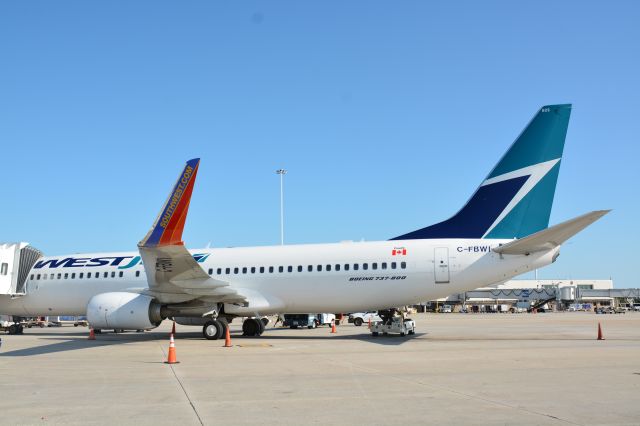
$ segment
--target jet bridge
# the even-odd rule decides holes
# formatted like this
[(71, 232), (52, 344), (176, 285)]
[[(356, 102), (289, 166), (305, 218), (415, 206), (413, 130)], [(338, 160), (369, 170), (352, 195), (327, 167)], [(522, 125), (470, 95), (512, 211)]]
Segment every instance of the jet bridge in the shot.
[(25, 286), (29, 272), (39, 258), (43, 256), (42, 252), (32, 247), (26, 242), (18, 243), (4, 243), (0, 244), (0, 295), (20, 296), (25, 294)]
[(529, 302), (554, 299), (558, 299), (560, 295), (556, 288), (529, 288), (527, 289), (479, 289), (463, 293), (464, 299), (466, 302), (470, 299), (478, 299), (509, 300), (515, 300), (523, 302)]

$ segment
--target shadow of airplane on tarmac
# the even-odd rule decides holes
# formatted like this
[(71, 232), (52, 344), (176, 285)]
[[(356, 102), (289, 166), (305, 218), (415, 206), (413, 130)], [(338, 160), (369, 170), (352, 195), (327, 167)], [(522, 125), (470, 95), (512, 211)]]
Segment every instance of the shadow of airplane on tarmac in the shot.
[[(163, 341), (168, 340), (169, 333), (157, 331), (144, 332), (104, 333), (96, 334), (96, 340), (88, 340), (86, 332), (71, 332), (57, 335), (49, 332), (39, 332), (35, 331), (27, 333), (31, 336), (42, 336), (37, 340), (46, 344), (4, 352), (0, 346), (0, 357), (24, 357), (42, 355), (52, 353), (72, 351), (108, 346), (119, 345), (149, 341)], [(390, 335), (373, 337), (370, 333), (356, 334), (334, 334), (299, 336), (275, 335), (270, 332), (285, 329), (267, 329), (262, 336), (256, 337), (242, 336), (240, 331), (231, 333), (233, 341), (240, 340), (245, 342), (252, 341), (265, 343), (283, 341), (357, 341), (388, 346), (397, 346), (419, 337), (426, 335), (426, 333), (417, 333), (413, 336)], [(177, 332), (175, 336), (176, 341), (183, 340), (202, 340), (204, 344), (208, 344), (200, 332)], [(225, 339), (220, 339), (216, 341), (207, 342), (210, 344), (223, 343)], [(21, 336), (12, 336), (13, 339), (19, 339)], [(6, 339), (3, 346), (7, 347)]]

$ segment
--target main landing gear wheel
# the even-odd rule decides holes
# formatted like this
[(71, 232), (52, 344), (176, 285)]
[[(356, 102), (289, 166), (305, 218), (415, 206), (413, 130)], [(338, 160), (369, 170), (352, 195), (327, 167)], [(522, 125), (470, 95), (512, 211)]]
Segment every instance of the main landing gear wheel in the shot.
[(216, 340), (223, 337), (225, 334), (227, 325), (226, 321), (212, 320), (205, 323), (203, 327), (203, 335), (206, 339), (211, 340)]
[(263, 333), (265, 329), (265, 325), (260, 319), (254, 318), (249, 318), (243, 322), (242, 330), (244, 336), (259, 336)]

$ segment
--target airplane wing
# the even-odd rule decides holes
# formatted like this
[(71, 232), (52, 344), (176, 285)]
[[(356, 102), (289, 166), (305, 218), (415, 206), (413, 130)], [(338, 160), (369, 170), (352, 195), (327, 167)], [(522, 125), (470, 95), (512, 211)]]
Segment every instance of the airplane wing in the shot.
[(519, 239), (493, 249), (496, 253), (511, 255), (526, 255), (536, 252), (550, 250), (560, 245), (573, 236), (611, 211), (609, 210), (600, 210), (591, 212), (566, 221), (523, 238)]
[(182, 239), (182, 235), (200, 159), (192, 159), (187, 162), (173, 189), (150, 230), (138, 244), (148, 282), (149, 288), (144, 293), (153, 296), (161, 303), (182, 303), (198, 299), (204, 299), (209, 302), (246, 302), (245, 298), (230, 287), (228, 282), (211, 278), (186, 248)]

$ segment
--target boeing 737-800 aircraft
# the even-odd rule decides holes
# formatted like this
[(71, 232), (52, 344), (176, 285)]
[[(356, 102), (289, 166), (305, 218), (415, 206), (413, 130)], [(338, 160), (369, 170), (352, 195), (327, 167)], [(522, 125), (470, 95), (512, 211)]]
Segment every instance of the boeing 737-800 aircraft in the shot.
[(227, 324), (235, 317), (249, 317), (242, 325), (245, 335), (261, 335), (264, 329), (259, 317), (271, 313), (350, 312), (406, 305), (447, 296), (510, 279), (515, 276), (550, 264), (557, 259), (561, 244), (609, 211), (594, 211), (552, 227), (548, 225), (572, 105), (552, 105), (542, 107), (462, 209), (445, 221), (385, 241), (236, 248), (187, 250), (181, 238), (200, 159), (189, 160), (149, 232), (139, 243), (137, 252), (79, 254), (39, 258), (34, 250), (16, 257), (27, 263), (11, 269), (20, 272), (14, 293), (0, 296), (0, 313), (22, 316), (53, 315), (86, 315), (92, 327), (99, 329), (148, 329), (158, 326), (164, 318), (174, 318), (182, 324), (202, 325), (204, 337), (215, 339), (224, 335)]

